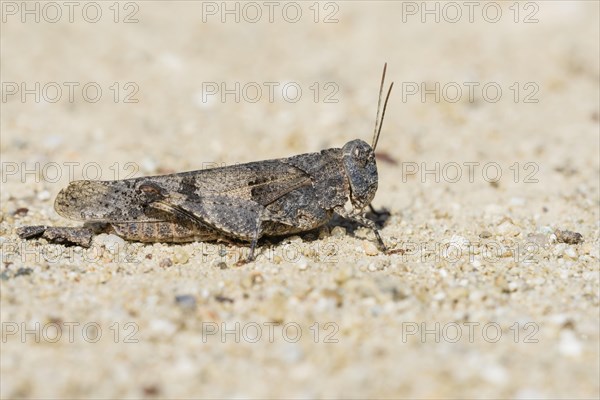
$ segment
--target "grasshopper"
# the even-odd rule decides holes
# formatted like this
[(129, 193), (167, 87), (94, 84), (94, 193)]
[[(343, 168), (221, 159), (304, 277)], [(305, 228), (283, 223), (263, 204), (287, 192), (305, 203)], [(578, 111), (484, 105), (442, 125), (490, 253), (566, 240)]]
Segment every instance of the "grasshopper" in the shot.
[[(251, 243), (248, 261), (253, 260), (256, 246), (261, 237), (281, 236), (311, 230), (326, 224), (336, 214), (372, 229), (382, 250), (386, 249), (375, 223), (365, 217), (364, 209), (371, 204), (378, 187), (378, 176), (375, 153), (393, 83), (389, 86), (382, 110), (381, 103), (387, 65), (385, 63), (381, 79), (373, 139), (371, 145), (360, 139), (351, 140), (341, 148), (335, 148), (283, 158), (209, 169), (112, 181), (98, 181), (86, 180), (74, 181), (60, 191), (55, 201), (55, 209), (59, 215), (70, 219), (83, 221), (89, 226), (99, 225), (127, 240), (145, 242), (167, 242), (174, 243), (234, 239)], [(64, 228), (26, 227), (17, 232), (21, 237), (28, 238), (44, 236), (48, 238), (65, 237), (61, 242), (89, 243), (92, 232), (86, 228)], [(347, 212), (345, 205), (351, 203), (351, 210)]]

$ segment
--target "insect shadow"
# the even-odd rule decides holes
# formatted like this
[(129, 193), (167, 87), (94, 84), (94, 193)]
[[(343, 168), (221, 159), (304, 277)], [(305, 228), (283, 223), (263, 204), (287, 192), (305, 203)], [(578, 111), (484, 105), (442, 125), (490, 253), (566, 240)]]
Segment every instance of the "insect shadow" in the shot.
[[(318, 228), (298, 234), (285, 236), (262, 238), (263, 244), (278, 245), (287, 241), (291, 236), (300, 236), (304, 242), (310, 243), (319, 240), (319, 230), (322, 228)], [(336, 227), (343, 227), (353, 238), (356, 230), (365, 226), (360, 223), (337, 215), (334, 215), (330, 221), (325, 226), (331, 230)], [(366, 213), (366, 218), (374, 222), (378, 229), (382, 229), (386, 226), (388, 221), (391, 216), (391, 212), (387, 208), (383, 207), (381, 209), (377, 210), (370, 206), (370, 211)], [(244, 243), (240, 241), (239, 244)]]

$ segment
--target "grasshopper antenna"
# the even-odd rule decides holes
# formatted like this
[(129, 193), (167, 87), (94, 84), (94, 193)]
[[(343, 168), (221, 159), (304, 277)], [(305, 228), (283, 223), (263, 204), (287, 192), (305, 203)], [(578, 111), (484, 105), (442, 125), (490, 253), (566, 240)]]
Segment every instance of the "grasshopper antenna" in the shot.
[(375, 123), (374, 134), (372, 144), (373, 151), (376, 148), (382, 127), (386, 109), (387, 105), (394, 83), (392, 82), (388, 90), (384, 103), (383, 110), (380, 118), (381, 102), (382, 96), (387, 66), (385, 62), (384, 66), (380, 85), (378, 101), (376, 118)]

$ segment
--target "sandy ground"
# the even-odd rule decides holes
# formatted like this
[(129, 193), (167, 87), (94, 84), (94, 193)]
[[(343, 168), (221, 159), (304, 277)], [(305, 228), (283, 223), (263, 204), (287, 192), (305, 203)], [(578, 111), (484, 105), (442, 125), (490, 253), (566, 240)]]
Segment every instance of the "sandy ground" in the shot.
[[(69, 5), (28, 2), (32, 14), (24, 13), (21, 2), (2, 2), (1, 63), (2, 74), (1, 133), (2, 178), (0, 228), (2, 255), (0, 289), (2, 333), (1, 398), (224, 398), (228, 397), (459, 398), (599, 398), (599, 8), (594, 1), (477, 3), (471, 11), (462, 3), (427, 3), (434, 14), (425, 14), (421, 3), (380, 2), (274, 3), (271, 18), (266, 4), (138, 1), (126, 3), (77, 3), (69, 16)], [(357, 137), (370, 142), (381, 69), (385, 60), (395, 85), (378, 149), (379, 187), (373, 206), (391, 211), (380, 233), (394, 254), (379, 253), (371, 231), (337, 219), (321, 230), (262, 244), (257, 261), (238, 266), (248, 247), (199, 243), (180, 245), (127, 243), (114, 236), (99, 235), (90, 249), (19, 239), (14, 229), (27, 225), (78, 225), (58, 216), (52, 207), (55, 195), (73, 179), (111, 179), (175, 172), (293, 155), (341, 145)], [(556, 230), (578, 232), (583, 240), (570, 240)]]

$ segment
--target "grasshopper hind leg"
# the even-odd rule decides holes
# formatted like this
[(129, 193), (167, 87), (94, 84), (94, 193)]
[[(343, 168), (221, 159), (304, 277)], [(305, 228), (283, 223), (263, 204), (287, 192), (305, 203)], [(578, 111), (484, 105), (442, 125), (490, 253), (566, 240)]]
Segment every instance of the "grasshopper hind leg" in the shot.
[(127, 240), (143, 242), (156, 242), (183, 243), (195, 241), (209, 241), (217, 239), (218, 235), (213, 231), (209, 229), (195, 225), (169, 221), (152, 221), (150, 222), (140, 222), (110, 223), (113, 229), (117, 235)]

